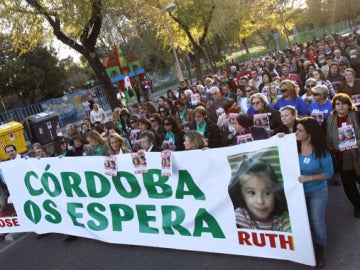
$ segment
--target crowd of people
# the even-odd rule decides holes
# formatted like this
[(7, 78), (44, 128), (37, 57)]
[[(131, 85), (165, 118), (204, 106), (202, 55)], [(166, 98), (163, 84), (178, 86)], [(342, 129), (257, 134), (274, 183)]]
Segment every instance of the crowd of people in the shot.
[[(53, 153), (48, 153), (41, 144), (33, 144), (33, 152), (37, 158), (49, 156), (102, 156), (124, 154), (143, 150), (153, 152), (160, 152), (164, 150), (178, 151), (224, 147), (291, 133), (295, 133), (298, 144), (299, 160), (301, 172), (298, 181), (304, 183), (304, 187), (315, 249), (317, 266), (321, 268), (325, 265), (323, 250), (326, 243), (325, 215), (327, 199), (327, 181), (333, 178), (334, 172), (341, 177), (345, 194), (354, 207), (354, 217), (360, 218), (360, 195), (357, 185), (360, 173), (360, 133), (358, 107), (360, 103), (360, 34), (354, 31), (346, 36), (334, 35), (312, 40), (305, 44), (297, 44), (291, 47), (245, 63), (238, 63), (234, 60), (226, 65), (216, 74), (210, 74), (192, 84), (182, 81), (176, 90), (170, 89), (155, 101), (148, 100), (125, 107), (119, 106), (113, 110), (111, 120), (107, 117), (105, 112), (95, 103), (89, 115), (84, 118), (80, 127), (73, 124), (67, 125), (65, 134), (56, 138), (53, 143)], [(338, 180), (335, 184), (342, 185)]]

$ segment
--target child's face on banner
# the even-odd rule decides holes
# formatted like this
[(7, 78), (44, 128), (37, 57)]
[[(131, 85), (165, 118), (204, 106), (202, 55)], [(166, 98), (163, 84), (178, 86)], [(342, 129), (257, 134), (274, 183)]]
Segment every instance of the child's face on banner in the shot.
[(274, 194), (272, 190), (272, 186), (271, 181), (269, 177), (265, 175), (245, 175), (241, 182), (241, 191), (246, 204), (252, 215), (259, 219), (264, 220), (269, 218), (274, 209), (275, 202), (275, 198)]

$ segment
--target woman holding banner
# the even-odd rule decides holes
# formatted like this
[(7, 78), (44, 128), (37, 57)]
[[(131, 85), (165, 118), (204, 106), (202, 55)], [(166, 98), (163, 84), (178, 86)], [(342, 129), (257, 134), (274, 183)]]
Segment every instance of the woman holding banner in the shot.
[(328, 197), (327, 179), (330, 179), (333, 175), (333, 168), (331, 155), (327, 148), (325, 136), (321, 127), (315, 119), (308, 117), (298, 120), (296, 132), (296, 137), (298, 144), (299, 161), (301, 174), (298, 179), (300, 183), (304, 183), (304, 188), (309, 220), (311, 228), (313, 241), (315, 246), (316, 265), (319, 269), (325, 266), (325, 261), (323, 253), (324, 248), (327, 239), (326, 234), (326, 225), (325, 220), (326, 208)]
[(88, 131), (86, 139), (93, 148), (95, 157), (96, 156), (109, 156), (109, 149), (107, 144), (105, 140), (101, 135), (101, 134), (94, 130), (89, 130), (91, 131)]
[[(360, 218), (360, 194), (356, 184), (356, 178), (360, 176), (360, 150), (359, 145), (360, 133), (359, 114), (356, 107), (352, 102), (350, 97), (346, 94), (342, 93), (337, 93), (332, 100), (332, 106), (334, 110), (328, 119), (326, 125), (327, 142), (331, 150), (335, 155), (340, 175), (341, 176), (344, 190), (347, 197), (353, 205), (354, 209), (354, 215), (356, 218)], [(354, 131), (355, 135), (355, 139), (342, 141), (339, 140), (339, 135), (349, 129)]]
[[(270, 129), (269, 132), (270, 135), (273, 135), (279, 132), (282, 125), (281, 117), (279, 111), (272, 109), (272, 106), (269, 106), (266, 96), (260, 93), (254, 93), (250, 98), (250, 100), (252, 107), (248, 110), (248, 114), (251, 115), (261, 114), (268, 118), (269, 126)], [(249, 112), (250, 109), (252, 109), (253, 113)]]
[(247, 114), (241, 113), (235, 117), (233, 122), (233, 126), (235, 130), (235, 134), (231, 133), (233, 132), (224, 133), (223, 141), (224, 140), (223, 144), (226, 146), (240, 144), (256, 140), (260, 140), (269, 138), (268, 132), (262, 127), (254, 126), (253, 118)]

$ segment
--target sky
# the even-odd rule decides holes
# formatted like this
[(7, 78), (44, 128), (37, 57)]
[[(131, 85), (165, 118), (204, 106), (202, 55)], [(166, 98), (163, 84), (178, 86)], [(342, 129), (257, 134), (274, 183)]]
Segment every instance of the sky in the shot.
[(52, 44), (53, 48), (57, 51), (58, 55), (58, 57), (60, 60), (68, 57), (69, 56), (73, 57), (75, 63), (76, 62), (80, 62), (80, 54), (78, 53), (73, 49), (66, 45), (61, 42), (55, 37)]

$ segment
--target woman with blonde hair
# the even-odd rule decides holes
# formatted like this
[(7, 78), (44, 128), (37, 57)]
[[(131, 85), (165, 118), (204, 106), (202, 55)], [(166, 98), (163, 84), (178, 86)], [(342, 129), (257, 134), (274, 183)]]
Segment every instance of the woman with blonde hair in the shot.
[(320, 124), (326, 119), (329, 117), (332, 110), (332, 106), (331, 102), (328, 97), (329, 97), (329, 91), (326, 85), (319, 85), (317, 86), (316, 86), (311, 89), (313, 97), (313, 102), (311, 103), (309, 111), (311, 116), (318, 120)]
[(184, 134), (184, 142), (185, 150), (205, 149), (209, 147), (208, 146), (207, 139), (199, 132), (195, 130), (190, 130)]
[(109, 134), (107, 141), (107, 145), (109, 149), (109, 154), (112, 155), (116, 155), (120, 154), (131, 153), (131, 150), (125, 145), (124, 140), (118, 133), (111, 133), (113, 134)]
[(86, 138), (89, 143), (93, 148), (94, 152), (94, 156), (108, 156), (109, 154), (109, 149), (107, 144), (105, 140), (100, 133), (95, 130), (91, 130), (87, 132)]
[(295, 83), (290, 80), (285, 80), (280, 83), (280, 89), (281, 95), (282, 95), (280, 99), (278, 99), (274, 106), (275, 109), (278, 110), (288, 105), (295, 107), (295, 108), (299, 114), (299, 115), (304, 116), (308, 114), (308, 106), (306, 102), (300, 97), (299, 97), (297, 92)]

